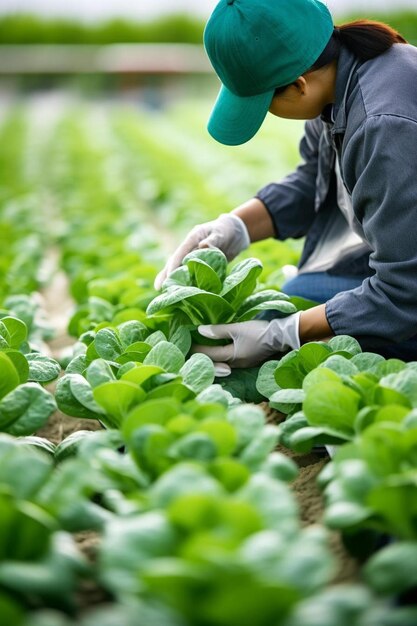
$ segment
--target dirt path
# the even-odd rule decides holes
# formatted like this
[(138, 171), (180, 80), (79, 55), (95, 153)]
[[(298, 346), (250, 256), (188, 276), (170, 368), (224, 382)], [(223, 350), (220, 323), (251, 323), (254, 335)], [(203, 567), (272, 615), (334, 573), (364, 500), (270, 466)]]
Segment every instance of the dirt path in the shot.
[[(55, 336), (47, 344), (53, 357), (59, 360), (63, 352), (74, 344), (74, 338), (69, 336), (67, 332), (67, 325), (75, 305), (69, 293), (68, 280), (63, 271), (58, 266), (58, 252), (53, 249), (48, 252), (45, 261), (46, 271), (53, 277), (42, 293), (43, 303), (48, 321), (55, 331)], [(99, 430), (102, 426), (94, 420), (80, 419), (67, 416), (57, 410), (49, 419), (46, 425), (35, 434), (44, 437), (57, 444), (72, 433), (81, 430)], [(49, 385), (49, 390), (53, 393), (55, 384)]]

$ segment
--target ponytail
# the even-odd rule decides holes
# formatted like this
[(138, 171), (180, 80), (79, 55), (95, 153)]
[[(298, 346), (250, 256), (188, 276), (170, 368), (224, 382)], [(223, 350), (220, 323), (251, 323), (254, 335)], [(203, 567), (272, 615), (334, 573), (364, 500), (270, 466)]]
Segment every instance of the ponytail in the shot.
[(395, 29), (381, 22), (363, 19), (344, 24), (335, 28), (334, 37), (337, 39), (357, 57), (364, 61), (377, 57), (389, 49), (394, 43), (408, 43)]
[[(327, 65), (339, 57), (341, 46), (346, 46), (359, 60), (366, 61), (372, 59), (382, 54), (392, 47), (395, 43), (407, 43), (400, 33), (388, 25), (381, 22), (364, 19), (361, 19), (334, 27), (333, 33), (327, 45), (319, 57), (306, 73), (315, 71)], [(286, 90), (289, 85), (276, 88), (275, 95), (279, 94)]]

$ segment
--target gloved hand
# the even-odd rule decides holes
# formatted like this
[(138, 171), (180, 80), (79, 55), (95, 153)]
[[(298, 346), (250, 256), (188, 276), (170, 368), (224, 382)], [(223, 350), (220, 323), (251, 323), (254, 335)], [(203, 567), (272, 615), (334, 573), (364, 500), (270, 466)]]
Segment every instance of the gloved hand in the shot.
[(215, 362), (221, 362), (226, 363), (230, 366), (240, 368), (255, 366), (276, 354), (287, 350), (300, 347), (299, 330), (299, 322), (301, 311), (284, 318), (273, 320), (269, 322), (260, 320), (228, 324), (210, 325), (201, 325), (197, 328), (201, 335), (211, 339), (231, 339), (233, 343), (223, 346), (194, 346), (194, 351), (206, 354)]
[(249, 234), (243, 220), (237, 216), (229, 213), (220, 215), (217, 219), (194, 227), (168, 260), (162, 271), (157, 275), (154, 285), (157, 290), (161, 289), (162, 284), (169, 274), (179, 266), (186, 255), (195, 249), (211, 247), (217, 247), (223, 252), (229, 261), (236, 257), (240, 252), (249, 246), (250, 242)]

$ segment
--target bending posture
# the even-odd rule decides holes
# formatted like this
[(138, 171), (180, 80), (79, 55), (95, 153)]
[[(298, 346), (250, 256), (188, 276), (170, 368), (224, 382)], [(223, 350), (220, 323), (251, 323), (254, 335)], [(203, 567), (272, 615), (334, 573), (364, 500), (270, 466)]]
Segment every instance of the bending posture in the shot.
[(222, 85), (208, 124), (209, 133), (222, 144), (235, 145), (249, 141), (259, 129), (268, 111), (277, 117), (307, 120), (300, 148), (303, 164), (281, 182), (269, 184), (243, 205), (213, 221), (195, 227), (171, 257), (155, 282), (159, 288), (167, 274), (180, 264), (183, 257), (195, 247), (218, 246), (230, 260), (251, 243), (271, 236), (280, 239), (306, 237), (298, 275), (282, 287), (287, 293), (307, 297), (323, 304), (286, 318), (201, 327), (199, 332), (213, 338), (231, 338), (229, 346), (202, 348), (213, 359), (237, 367), (254, 365), (279, 352), (298, 347), (302, 343), (344, 333), (355, 337), (365, 349), (406, 360), (417, 360), (417, 48), (408, 44), (396, 31), (381, 23), (362, 20), (335, 28), (327, 7), (317, 0), (220, 0), (207, 23), (204, 38), (206, 50)]

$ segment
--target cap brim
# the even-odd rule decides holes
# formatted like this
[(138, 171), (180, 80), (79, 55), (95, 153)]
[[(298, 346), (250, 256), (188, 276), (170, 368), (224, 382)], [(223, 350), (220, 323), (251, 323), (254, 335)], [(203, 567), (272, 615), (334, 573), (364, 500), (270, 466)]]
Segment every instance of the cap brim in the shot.
[(212, 137), (221, 143), (227, 145), (239, 145), (244, 143), (251, 139), (259, 129), (265, 118), (274, 95), (274, 90), (255, 96), (241, 97), (234, 94), (222, 85), (208, 122), (208, 131)]

